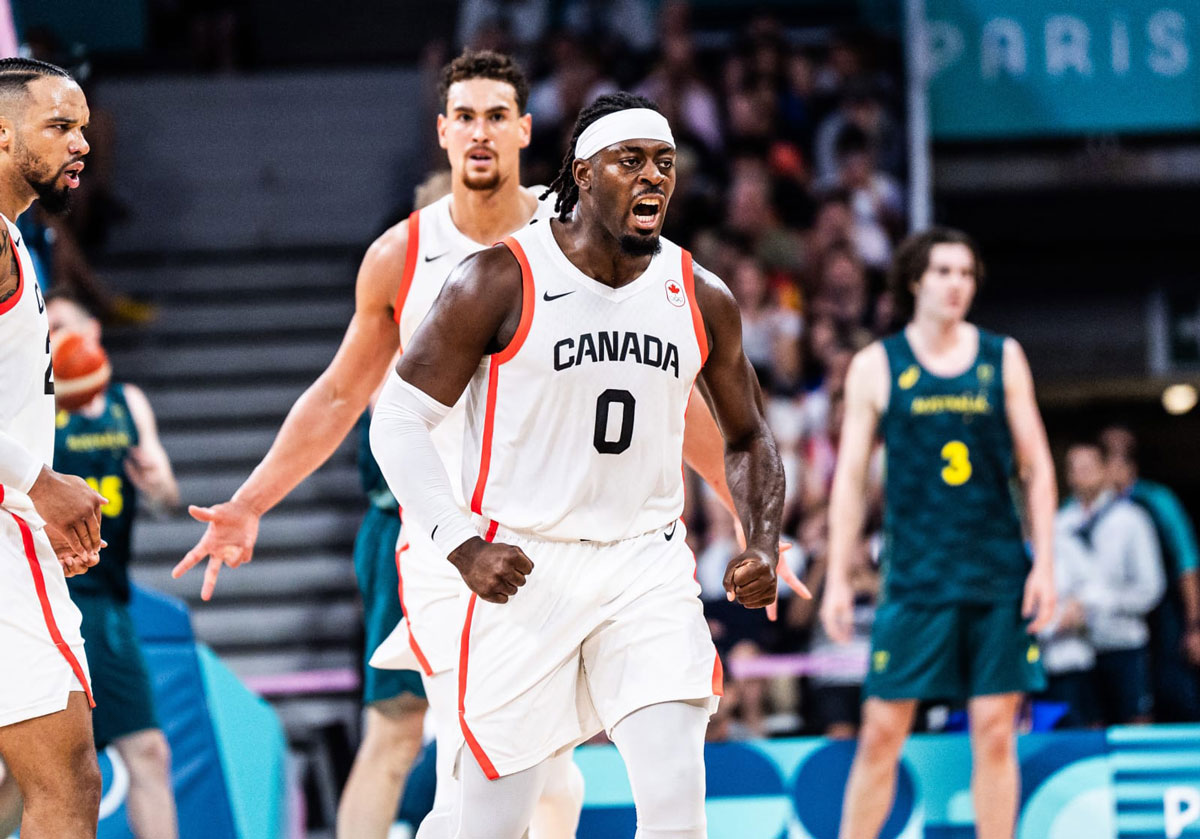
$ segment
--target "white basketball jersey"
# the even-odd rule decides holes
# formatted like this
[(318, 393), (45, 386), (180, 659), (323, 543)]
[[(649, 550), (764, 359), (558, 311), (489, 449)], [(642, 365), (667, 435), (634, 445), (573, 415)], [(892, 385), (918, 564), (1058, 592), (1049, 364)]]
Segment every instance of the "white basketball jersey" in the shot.
[[(451, 272), (466, 257), (489, 246), (471, 239), (461, 232), (453, 222), (450, 211), (452, 195), (448, 195), (410, 215), (404, 274), (394, 307), (394, 315), (399, 325), (401, 352), (428, 313)], [(462, 471), (462, 449), (465, 426), (464, 399), (460, 399), (447, 416), (432, 432), (434, 444), (450, 476), (456, 499), (464, 511), (467, 507), (458, 477)], [(554, 200), (552, 195), (547, 201), (539, 201), (533, 218), (541, 218), (553, 213)]]
[[(39, 287), (32, 260), (19, 229), (1, 215), (17, 256), (20, 275), (18, 292), (0, 304), (0, 428), (41, 461), (51, 465), (54, 449), (54, 421), (55, 409), (48, 323), (44, 300)], [(34, 507), (26, 495), (6, 486), (0, 489), (0, 506), (30, 518)]]
[(521, 322), (508, 348), (486, 359), (467, 390), (464, 483), (472, 511), (502, 526), (553, 540), (617, 541), (662, 528), (681, 515), (684, 501), (682, 458), (685, 412), (692, 387), (707, 355), (707, 339), (694, 295), (691, 255), (666, 239), (645, 272), (633, 282), (614, 289), (587, 276), (568, 260), (554, 239), (548, 220), (525, 228), (505, 241), (522, 266), (523, 296)]

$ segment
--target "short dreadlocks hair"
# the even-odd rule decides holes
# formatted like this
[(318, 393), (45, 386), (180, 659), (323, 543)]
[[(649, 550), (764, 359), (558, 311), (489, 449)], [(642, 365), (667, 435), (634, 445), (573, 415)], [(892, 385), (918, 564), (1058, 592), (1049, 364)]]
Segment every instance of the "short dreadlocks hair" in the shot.
[(73, 80), (72, 76), (64, 69), (56, 65), (31, 58), (11, 57), (0, 59), (0, 96), (24, 93), (28, 83), (40, 77), (56, 77)]
[(581, 111), (576, 121), (560, 171), (541, 198), (546, 198), (552, 193), (558, 193), (554, 208), (561, 220), (566, 220), (578, 202), (578, 186), (573, 174), (573, 163), (575, 159), (575, 148), (581, 134), (589, 126), (604, 116), (624, 110), (645, 108), (661, 113), (660, 108), (652, 101), (644, 97), (624, 92), (616, 92), (598, 97), (591, 105)]
[(529, 95), (529, 83), (522, 69), (510, 56), (489, 50), (466, 50), (443, 68), (439, 89), (439, 100), (443, 109), (446, 105), (449, 88), (457, 82), (478, 78), (496, 80), (509, 84), (514, 88), (519, 113), (524, 115)]

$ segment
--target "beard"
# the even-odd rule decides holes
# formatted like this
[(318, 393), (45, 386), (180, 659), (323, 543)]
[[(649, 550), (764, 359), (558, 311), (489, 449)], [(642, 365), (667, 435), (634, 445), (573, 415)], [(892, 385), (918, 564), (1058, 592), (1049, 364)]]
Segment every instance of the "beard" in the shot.
[(71, 204), (71, 189), (67, 187), (55, 187), (57, 176), (49, 182), (28, 181), (37, 194), (40, 205), (43, 210), (53, 215), (63, 215), (69, 211)]
[(660, 236), (656, 234), (645, 236), (634, 234), (625, 234), (619, 237), (619, 245), (622, 253), (631, 256), (657, 256), (662, 249)]
[(498, 166), (489, 173), (477, 176), (473, 176), (465, 172), (463, 173), (462, 180), (463, 185), (469, 190), (476, 191), (490, 191), (494, 190), (500, 185), (501, 178)]
[(49, 174), (37, 167), (35, 160), (18, 137), (15, 148), (18, 170), (35, 192), (43, 210), (54, 215), (65, 214), (71, 205), (70, 187), (60, 187), (56, 185), (62, 173), (62, 169)]

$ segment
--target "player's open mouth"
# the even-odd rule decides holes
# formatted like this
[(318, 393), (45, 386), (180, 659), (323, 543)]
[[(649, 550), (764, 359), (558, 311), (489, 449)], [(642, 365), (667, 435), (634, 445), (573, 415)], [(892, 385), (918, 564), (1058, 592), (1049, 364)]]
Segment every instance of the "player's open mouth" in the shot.
[(645, 196), (638, 199), (632, 209), (634, 227), (641, 230), (652, 230), (656, 228), (663, 208), (663, 199), (659, 196)]
[(67, 167), (64, 171), (64, 176), (66, 179), (69, 187), (73, 189), (78, 187), (80, 182), (80, 174), (84, 168), (84, 163), (80, 161)]
[(495, 155), (490, 151), (479, 149), (468, 154), (468, 160), (473, 163), (483, 165), (491, 162), (495, 159)]

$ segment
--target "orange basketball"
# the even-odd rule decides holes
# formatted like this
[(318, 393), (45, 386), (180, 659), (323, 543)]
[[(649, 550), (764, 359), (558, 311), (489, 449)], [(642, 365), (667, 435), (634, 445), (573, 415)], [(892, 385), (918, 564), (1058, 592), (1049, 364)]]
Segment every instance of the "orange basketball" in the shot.
[(105, 351), (99, 344), (78, 333), (55, 334), (52, 360), (54, 373), (55, 400), (58, 408), (67, 411), (75, 411), (83, 407), (107, 387), (111, 378), (111, 368)]

